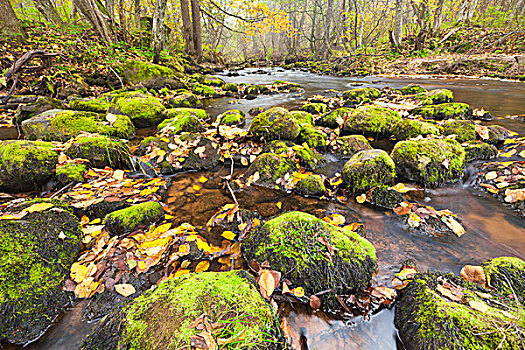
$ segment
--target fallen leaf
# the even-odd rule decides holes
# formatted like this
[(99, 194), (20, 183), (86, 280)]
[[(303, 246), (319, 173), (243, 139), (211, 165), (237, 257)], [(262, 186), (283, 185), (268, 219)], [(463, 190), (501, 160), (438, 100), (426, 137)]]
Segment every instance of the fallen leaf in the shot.
[(225, 231), (222, 233), (222, 237), (223, 237), (229, 240), (234, 240), (236, 236), (236, 234), (234, 232), (230, 231)]
[(366, 194), (362, 194), (356, 197), (356, 201), (360, 204), (364, 203), (365, 202), (367, 197), (366, 198)]
[(295, 296), (299, 298), (301, 298), (305, 296), (305, 293), (303, 287), (296, 287), (291, 290), (291, 293)]
[(112, 176), (115, 179), (121, 181), (124, 179), (124, 171), (119, 169), (120, 170), (115, 170)]
[(282, 202), (277, 202), (276, 205), (278, 208), (278, 209), (282, 209)]
[(272, 273), (268, 270), (261, 270), (259, 274), (259, 284), (261, 293), (264, 298), (267, 299), (272, 295), (276, 286), (276, 282), (274, 277)]
[(439, 293), (453, 301), (460, 302), (463, 298), (464, 297), (463, 293), (459, 292), (454, 293), (451, 289), (446, 288), (442, 285), (437, 285), (436, 289)]
[(466, 281), (470, 282), (475, 283), (481, 286), (486, 286), (486, 276), (484, 271), (482, 267), (480, 266), (465, 265), (462, 269), (461, 268), (460, 274)]
[(109, 112), (106, 116), (106, 120), (112, 125), (117, 121), (117, 115), (110, 113)]
[(76, 262), (72, 264), (70, 271), (70, 276), (73, 281), (77, 283), (81, 283), (86, 277), (87, 273), (87, 267), (77, 262)]
[(472, 309), (482, 312), (480, 313), (485, 313), (489, 308), (489, 307), (485, 302), (478, 300), (471, 300), (469, 301), (469, 305)]
[(466, 232), (465, 230), (460, 223), (453, 218), (449, 216), (444, 216), (440, 219), (459, 237), (461, 237)]
[(29, 213), (38, 212), (40, 212), (48, 209), (53, 207), (55, 205), (51, 203), (36, 203), (25, 209), (24, 210)]
[(195, 272), (203, 272), (208, 270), (210, 266), (210, 262), (208, 261), (202, 261), (198, 263), (195, 269)]

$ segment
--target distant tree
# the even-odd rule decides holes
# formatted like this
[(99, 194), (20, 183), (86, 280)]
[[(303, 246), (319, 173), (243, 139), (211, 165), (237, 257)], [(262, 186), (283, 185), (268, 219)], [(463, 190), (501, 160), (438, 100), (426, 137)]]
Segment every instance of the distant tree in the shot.
[(152, 46), (154, 53), (153, 63), (158, 63), (160, 59), (160, 54), (163, 48), (164, 40), (164, 21), (166, 13), (167, 5), (167, 0), (156, 0), (153, 18), (152, 31)]
[(202, 40), (201, 17), (201, 12), (200, 7), (199, 0), (191, 0), (192, 18), (193, 40), (195, 53), (197, 62), (201, 62), (202, 58)]
[(193, 34), (192, 22), (191, 22), (189, 6), (188, 0), (180, 0), (181, 12), (182, 24), (183, 24), (182, 28), (182, 32), (186, 47), (186, 52), (191, 55), (194, 51)]
[(63, 22), (55, 7), (55, 3), (54, 5), (51, 0), (34, 0), (35, 6), (37, 9), (47, 20), (52, 22), (58, 25), (62, 25), (64, 23)]
[(8, 38), (12, 40), (16, 38), (19, 40), (25, 39), (25, 33), (21, 27), (19, 22), (9, 1), (10, 0), (0, 0), (0, 38)]
[(105, 9), (99, 1), (95, 0), (73, 0), (75, 6), (88, 20), (92, 25), (94, 29), (99, 35), (102, 39), (111, 44), (114, 40), (114, 31), (113, 27), (110, 22), (110, 16), (109, 12)]

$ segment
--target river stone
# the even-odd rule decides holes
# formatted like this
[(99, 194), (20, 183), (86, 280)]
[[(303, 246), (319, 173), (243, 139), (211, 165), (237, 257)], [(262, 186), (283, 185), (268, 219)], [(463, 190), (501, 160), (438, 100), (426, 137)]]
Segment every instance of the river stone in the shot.
[(377, 106), (361, 106), (354, 110), (350, 116), (346, 120), (342, 130), (344, 134), (359, 134), (376, 137), (383, 137), (390, 136), (393, 132), (396, 124), (401, 121), (401, 118), (397, 112), (389, 109)]
[(312, 126), (313, 126), (314, 122), (314, 118), (312, 114), (308, 112), (304, 111), (290, 111), (290, 112), (294, 118), (298, 121), (298, 123), (302, 125), (306, 124)]
[(326, 146), (328, 137), (325, 132), (318, 128), (307, 124), (303, 124), (299, 135), (296, 140), (296, 143), (301, 144), (305, 143), (311, 148), (322, 148)]
[(438, 89), (432, 90), (427, 92), (414, 95), (413, 99), (421, 105), (435, 105), (445, 103), (453, 102), (454, 98), (452, 91), (447, 89)]
[(112, 125), (107, 121), (105, 115), (90, 112), (62, 110), (54, 109), (45, 112), (22, 122), (22, 129), (25, 136), (31, 140), (60, 141), (65, 142), (83, 132), (104, 134), (112, 137), (124, 139), (130, 139), (134, 136), (135, 128), (130, 119), (126, 116), (121, 115), (116, 116), (116, 120)]
[(97, 113), (106, 113), (112, 105), (111, 101), (115, 95), (115, 93), (107, 93), (95, 98), (84, 99), (78, 98), (72, 99), (69, 103), (69, 107), (74, 110), (94, 112)]
[(145, 293), (126, 305), (116, 310), (102, 321), (79, 348), (84, 350), (95, 349), (104, 349), (111, 350), (132, 348), (155, 349), (190, 349), (191, 337), (202, 334), (200, 327), (191, 326), (192, 322), (205, 314), (208, 324), (222, 324), (220, 334), (224, 334), (223, 338), (242, 334), (242, 341), (230, 343), (226, 348), (231, 350), (250, 349), (258, 349), (277, 350), (286, 348), (268, 302), (263, 299), (254, 280), (246, 271), (192, 273), (161, 282), (156, 289)]
[(486, 279), (492, 287), (496, 288), (500, 294), (507, 296), (515, 294), (518, 301), (525, 307), (525, 261), (515, 257), (499, 257), (490, 260), (482, 264), (482, 267), (486, 276)]
[(498, 149), (493, 145), (484, 142), (478, 141), (469, 141), (462, 144), (462, 148), (463, 147), (466, 153), (466, 161), (481, 160), (486, 160), (496, 158), (498, 154)]
[(424, 137), (431, 135), (439, 136), (441, 133), (439, 126), (430, 123), (417, 120), (411, 120), (405, 119), (396, 124), (394, 128), (393, 133), (394, 137), (398, 140), (404, 140), (417, 137), (420, 135)]
[(198, 133), (205, 130), (205, 125), (204, 120), (208, 119), (208, 115), (205, 110), (189, 108), (175, 108), (166, 110), (165, 115), (167, 119), (160, 123), (157, 128), (159, 132), (165, 129), (163, 132), (169, 131), (169, 134), (174, 135), (186, 132), (193, 133)]
[(181, 107), (185, 107), (187, 108), (195, 106), (201, 103), (201, 102), (196, 95), (189, 91), (181, 91), (178, 95), (172, 98), (170, 98), (168, 102), (170, 107), (174, 108)]
[[(309, 214), (301, 212), (288, 212), (268, 221), (263, 225), (249, 232), (242, 244), (242, 252), (247, 262), (255, 261), (261, 264), (267, 261), (271, 269), (279, 271), (291, 282), (290, 289), (296, 287), (303, 287), (307, 295), (329, 290), (333, 291), (320, 296), (324, 306), (332, 306), (336, 308), (340, 308), (335, 300), (335, 295), (354, 293), (364, 289), (368, 286), (377, 266), (375, 250), (371, 243), (355, 232), (329, 224)], [(320, 244), (320, 239), (334, 248), (331, 254), (325, 244)]]
[(20, 104), (17, 109), (14, 116), (13, 123), (19, 125), (25, 120), (29, 119), (32, 117), (49, 110), (56, 109), (63, 109), (64, 105), (62, 101), (52, 98), (43, 96), (39, 96), (35, 102), (27, 104)]
[(398, 91), (403, 95), (411, 95), (413, 94), (424, 93), (428, 91), (419, 85), (415, 84), (410, 84), (408, 85), (403, 87), (397, 90)]
[(126, 92), (118, 95), (112, 100), (113, 106), (108, 110), (114, 114), (128, 116), (137, 128), (149, 127), (158, 125), (166, 117), (164, 113), (165, 108), (162, 104), (160, 99), (138, 92)]
[(257, 138), (265, 141), (280, 140), (293, 140), (298, 137), (301, 129), (299, 124), (295, 118), (285, 109), (280, 107), (275, 107), (259, 114), (255, 116), (248, 131)]
[(442, 132), (443, 130), (443, 135), (448, 136), (455, 135), (455, 139), (460, 143), (468, 141), (473, 141), (477, 139), (476, 125), (473, 121), (467, 120), (446, 120), (441, 126)]
[(76, 138), (66, 151), (66, 155), (72, 158), (76, 158), (87, 159), (93, 167), (102, 168), (108, 166), (112, 168), (126, 169), (131, 167), (130, 152), (129, 146), (122, 141), (99, 135), (81, 135)]
[(326, 188), (323, 180), (320, 175), (313, 174), (308, 176), (297, 183), (295, 189), (298, 194), (305, 196), (315, 197), (319, 197), (323, 196), (326, 192)]
[(336, 145), (337, 147), (336, 151), (337, 155), (343, 159), (348, 159), (358, 152), (366, 150), (371, 150), (373, 149), (370, 145), (368, 141), (364, 136), (360, 135), (350, 135), (346, 136), (339, 137), (336, 141)]
[(73, 182), (74, 183), (84, 182), (85, 178), (83, 177), (87, 170), (87, 166), (85, 164), (67, 163), (57, 167), (56, 172), (56, 179), (58, 187), (61, 188)]
[(246, 120), (244, 111), (239, 110), (230, 110), (223, 113), (218, 117), (219, 121), (219, 125), (223, 125), (240, 127), (244, 126)]
[(396, 166), (386, 151), (375, 149), (357, 152), (347, 161), (342, 170), (342, 178), (345, 186), (349, 188), (355, 193), (364, 192), (374, 187), (393, 183), (396, 173)]
[(140, 226), (147, 228), (149, 225), (163, 219), (164, 215), (164, 210), (161, 204), (157, 202), (145, 202), (128, 207), (124, 209), (118, 210), (106, 215), (103, 223), (111, 234), (116, 235), (133, 232)]
[(315, 121), (315, 125), (320, 126), (327, 127), (333, 129), (339, 128), (344, 124), (344, 120), (353, 112), (353, 109), (348, 107), (342, 107), (325, 114), (320, 117)]
[(412, 114), (421, 116), (425, 119), (441, 120), (450, 119), (471, 119), (473, 115), (473, 111), (471, 107), (467, 104), (463, 103), (444, 103), (440, 104), (434, 105), (429, 105), (416, 108), (411, 111)]
[(122, 74), (125, 81), (136, 84), (149, 79), (158, 77), (175, 78), (179, 75), (183, 68), (180, 64), (176, 64), (174, 69), (165, 66), (136, 60), (128, 60), (115, 68)]
[(258, 172), (258, 180), (254, 182), (256, 184), (272, 188), (275, 188), (277, 180), (282, 178), (287, 174), (291, 175), (298, 170), (298, 168), (295, 162), (285, 155), (269, 153), (264, 153), (259, 155), (249, 167), (244, 175), (245, 179)]
[(343, 98), (345, 101), (345, 105), (356, 105), (362, 103), (370, 102), (375, 99), (379, 98), (381, 95), (381, 91), (375, 88), (358, 88), (350, 90), (343, 92)]
[(323, 103), (305, 103), (307, 104), (303, 105), (301, 109), (304, 111), (314, 115), (317, 115), (325, 113), (329, 111), (329, 106)]
[(58, 162), (58, 152), (53, 150), (55, 146), (52, 143), (39, 141), (0, 141), (0, 191), (17, 192), (35, 190), (41, 190), (44, 185), (55, 176), (55, 168)]
[(487, 142), (495, 145), (503, 143), (506, 139), (512, 136), (516, 135), (516, 134), (503, 127), (499, 125), (491, 125), (488, 127), (489, 131), (489, 138), (485, 141)]
[(413, 181), (425, 186), (432, 187), (438, 186), (444, 183), (460, 181), (464, 173), (465, 151), (457, 141), (448, 139), (441, 140), (437, 139), (421, 139), (419, 140), (413, 140), (401, 141), (397, 143), (391, 153), (392, 158), (396, 164), (397, 174), (405, 180)]
[(68, 278), (70, 268), (81, 248), (79, 221), (67, 205), (58, 201), (43, 199), (38, 199), (12, 205), (5, 208), (6, 212), (18, 213), (32, 205), (47, 204), (52, 208), (27, 213), (21, 220), (0, 220), (0, 245), (2, 252), (0, 256), (0, 323), (0, 340), (22, 345), (34, 340), (40, 336), (65, 309), (70, 304), (70, 297), (62, 288), (64, 280)]

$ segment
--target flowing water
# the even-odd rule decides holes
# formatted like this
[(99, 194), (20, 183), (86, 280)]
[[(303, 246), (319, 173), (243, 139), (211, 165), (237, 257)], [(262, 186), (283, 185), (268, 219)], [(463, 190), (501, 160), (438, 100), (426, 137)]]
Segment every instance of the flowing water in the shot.
[[(421, 271), (432, 270), (458, 273), (465, 264), (475, 264), (497, 256), (515, 256), (525, 259), (525, 219), (495, 199), (471, 186), (476, 167), (469, 165), (466, 176), (461, 183), (419, 192), (414, 199), (438, 209), (448, 208), (459, 215), (467, 233), (461, 237), (446, 237), (438, 238), (421, 234), (410, 233), (397, 216), (391, 212), (358, 204), (352, 201), (346, 204), (318, 200), (271, 190), (251, 188), (236, 195), (241, 207), (258, 211), (265, 218), (290, 210), (301, 210), (320, 216), (336, 213), (342, 214), (347, 220), (363, 222), (367, 229), (367, 237), (377, 249), (379, 270), (374, 282), (387, 284), (406, 259), (413, 259)], [(489, 110), (495, 117), (494, 122), (525, 136), (525, 123), (506, 116), (525, 113), (525, 84), (492, 80), (370, 77), (362, 78), (337, 78), (296, 71), (285, 71), (278, 69), (266, 69), (262, 71), (246, 69), (238, 77), (220, 76), (228, 82), (266, 84), (279, 79), (298, 83), (306, 89), (302, 94), (263, 95), (253, 100), (241, 100), (232, 104), (233, 98), (222, 98), (207, 102), (205, 107), (212, 116), (234, 108), (246, 111), (253, 107), (268, 107), (280, 105), (292, 108), (299, 106), (301, 99), (330, 90), (346, 90), (356, 86), (390, 87), (397, 88), (415, 82), (428, 89), (445, 88), (453, 90), (456, 101), (465, 102), (474, 107)], [(297, 349), (403, 349), (393, 323), (394, 311), (386, 308), (365, 319), (361, 316), (343, 317), (305, 310), (301, 307), (285, 309), (286, 319)], [(176, 213), (175, 223), (190, 222), (195, 225), (203, 225), (223, 205), (233, 201), (219, 185), (221, 177), (229, 174), (229, 163), (211, 171), (182, 174), (174, 176), (167, 203)], [(79, 316), (82, 305), (77, 305), (63, 317), (56, 324), (42, 339), (28, 348), (60, 350), (76, 349), (83, 335), (87, 333), (91, 326), (81, 321)], [(330, 174), (341, 169), (342, 163), (333, 163), (324, 170)], [(209, 179), (198, 191), (193, 187), (203, 175)], [(276, 206), (277, 201), (282, 203), (281, 210)]]

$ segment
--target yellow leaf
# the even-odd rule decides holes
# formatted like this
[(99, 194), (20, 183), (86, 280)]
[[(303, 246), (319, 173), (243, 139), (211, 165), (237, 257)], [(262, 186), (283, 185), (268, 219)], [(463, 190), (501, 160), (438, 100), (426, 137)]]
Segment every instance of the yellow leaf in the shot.
[(482, 312), (480, 313), (485, 313), (489, 308), (489, 307), (485, 302), (476, 300), (471, 300), (469, 301), (469, 305), (472, 309)]
[(14, 215), (10, 214), (3, 214), (5, 215), (0, 216), (0, 220), (18, 220), (22, 218), (19, 216)]
[(116, 292), (120, 294), (125, 297), (127, 297), (135, 293), (136, 291), (133, 285), (129, 284), (116, 284), (114, 287)]
[(160, 187), (153, 187), (151, 188), (147, 188), (141, 191), (140, 194), (142, 196), (146, 196), (156, 192), (159, 188)]
[(167, 220), (175, 218), (174, 217), (174, 216), (167, 214), (165, 214), (164, 219)]
[(212, 250), (211, 249), (208, 243), (200, 239), (197, 239), (196, 241), (198, 249), (202, 250), (207, 253), (208, 253)]
[(278, 208), (279, 209), (283, 208), (282, 207), (282, 202), (277, 202), (276, 205)]
[(54, 206), (54, 204), (50, 203), (36, 203), (25, 209), (25, 211), (29, 212), (30, 213), (36, 212), (40, 212), (48, 209)]
[(362, 195), (356, 197), (356, 201), (361, 204), (365, 202), (366, 200), (366, 194), (362, 194)]
[(201, 176), (198, 181), (201, 183), (204, 183), (208, 181), (208, 179), (206, 178), (207, 177)]
[(161, 247), (171, 242), (172, 237), (170, 236), (167, 237), (158, 239), (151, 241), (145, 242), (139, 246), (141, 247), (139, 248), (147, 249), (145, 248), (157, 247)]
[(225, 231), (222, 233), (222, 237), (223, 237), (229, 240), (234, 240), (236, 236), (236, 234), (234, 232), (230, 231)]
[(58, 158), (58, 163), (60, 164), (64, 163), (68, 160), (68, 156), (63, 153), (61, 153)]
[(190, 270), (186, 269), (181, 269), (177, 270), (174, 274), (171, 275), (174, 277), (178, 277), (183, 275), (191, 273), (190, 272)]
[(466, 232), (462, 225), (453, 218), (449, 216), (444, 216), (440, 219), (459, 237), (460, 237)]
[(301, 287), (297, 287), (293, 289), (292, 288), (291, 292), (293, 295), (299, 298), (304, 297), (305, 295), (304, 289)]
[(487, 181), (492, 180), (498, 177), (498, 176), (497, 172), (493, 171), (489, 172), (488, 171), (485, 175), (485, 178)]
[(163, 233), (169, 230), (171, 226), (171, 223), (167, 223), (162, 225), (161, 225), (157, 227), (154, 231), (154, 233)]
[(197, 185), (193, 185), (192, 187), (195, 191), (199, 191), (201, 188), (201, 186)]
[(115, 170), (112, 177), (117, 180), (122, 181), (124, 178), (124, 171), (122, 170)]
[(72, 264), (70, 274), (72, 280), (77, 283), (81, 283), (86, 277), (87, 273), (87, 267), (77, 262), (76, 262)]
[(260, 290), (263, 297), (267, 299), (272, 295), (275, 288), (275, 279), (272, 273), (268, 270), (262, 270), (260, 274), (259, 281)]
[(195, 272), (203, 272), (208, 270), (210, 265), (210, 262), (208, 261), (202, 261), (198, 263), (195, 269)]

